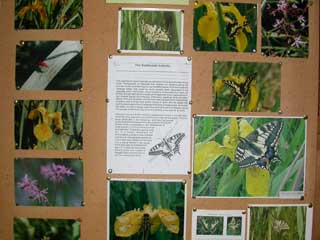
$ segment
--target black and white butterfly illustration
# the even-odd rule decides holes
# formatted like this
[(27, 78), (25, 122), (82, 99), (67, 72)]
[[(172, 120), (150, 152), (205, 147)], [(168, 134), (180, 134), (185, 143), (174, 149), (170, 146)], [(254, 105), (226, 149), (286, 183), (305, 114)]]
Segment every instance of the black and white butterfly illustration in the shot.
[(224, 84), (228, 87), (232, 89), (234, 95), (239, 99), (244, 100), (247, 96), (249, 92), (252, 81), (256, 78), (257, 74), (257, 72), (254, 73), (248, 76), (244, 82), (239, 84), (232, 80), (228, 80), (228, 79), (223, 80)]
[(262, 169), (270, 170), (270, 163), (280, 161), (280, 159), (277, 148), (279, 138), (284, 125), (283, 121), (279, 120), (275, 120), (266, 123), (259, 127), (251, 133), (245, 138), (239, 138), (239, 143), (236, 149), (235, 158), (240, 168), (255, 167), (264, 168)]
[(185, 136), (185, 133), (177, 133), (167, 138), (163, 138), (161, 142), (152, 147), (149, 151), (149, 155), (161, 155), (169, 159), (171, 159), (171, 157), (177, 153), (180, 154), (180, 144), (182, 140)]

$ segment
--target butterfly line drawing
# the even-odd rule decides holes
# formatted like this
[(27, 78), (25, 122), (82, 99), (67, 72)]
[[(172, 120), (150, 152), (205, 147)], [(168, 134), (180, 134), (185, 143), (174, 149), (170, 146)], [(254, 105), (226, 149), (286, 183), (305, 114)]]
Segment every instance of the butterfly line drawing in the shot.
[(239, 143), (236, 149), (235, 159), (238, 164), (240, 168), (255, 167), (261, 168), (270, 171), (270, 164), (274, 162), (280, 161), (280, 157), (278, 153), (277, 147), (279, 138), (284, 125), (283, 121), (279, 120), (275, 120), (266, 123), (259, 127), (251, 133), (245, 138), (239, 137)]
[(161, 142), (153, 146), (149, 151), (149, 155), (160, 155), (165, 157), (171, 160), (171, 157), (177, 153), (180, 154), (180, 144), (182, 140), (185, 136), (185, 133), (178, 133), (166, 138), (163, 138)]
[(224, 80), (223, 81), (226, 86), (232, 89), (233, 93), (238, 99), (243, 100), (246, 98), (249, 92), (252, 81), (256, 78), (257, 74), (257, 72), (254, 73), (249, 75), (243, 83), (236, 83), (235, 81), (226, 79)]

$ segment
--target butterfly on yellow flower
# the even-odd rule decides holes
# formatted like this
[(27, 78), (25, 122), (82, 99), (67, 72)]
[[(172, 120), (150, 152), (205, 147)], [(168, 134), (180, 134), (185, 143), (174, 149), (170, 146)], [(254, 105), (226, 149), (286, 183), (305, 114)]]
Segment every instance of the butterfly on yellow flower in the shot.
[(142, 234), (144, 237), (144, 239), (148, 239), (145, 236), (156, 233), (159, 229), (162, 223), (168, 231), (175, 234), (179, 234), (179, 218), (177, 214), (173, 211), (169, 209), (159, 208), (154, 210), (151, 204), (145, 204), (142, 210), (138, 209), (127, 211), (116, 217), (116, 220), (114, 224), (114, 231), (116, 236), (121, 237), (129, 237), (136, 234)]

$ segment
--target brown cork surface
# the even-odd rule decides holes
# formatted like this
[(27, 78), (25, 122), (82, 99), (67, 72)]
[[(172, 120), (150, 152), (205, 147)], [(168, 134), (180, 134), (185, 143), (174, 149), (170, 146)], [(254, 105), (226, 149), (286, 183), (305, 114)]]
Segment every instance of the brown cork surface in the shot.
[[(76, 30), (34, 30), (14, 31), (14, 0), (0, 0), (0, 223), (0, 239), (7, 240), (13, 239), (13, 217), (48, 218), (64, 218), (81, 219), (81, 239), (107, 239), (107, 213), (106, 134), (107, 60), (108, 56), (117, 54), (118, 4), (107, 4), (102, 0), (84, 0), (84, 24), (82, 29)], [(147, 175), (142, 178), (185, 179), (187, 183), (187, 229), (186, 239), (191, 240), (191, 216), (193, 208), (222, 209), (246, 209), (248, 204), (267, 203), (313, 203), (315, 207), (313, 235), (313, 239), (320, 239), (320, 230), (318, 226), (320, 222), (320, 193), (319, 188), (320, 184), (319, 143), (317, 143), (317, 132), (319, 120), (317, 115), (318, 107), (319, 63), (319, 1), (314, 1), (309, 11), (310, 31), (310, 53), (308, 59), (268, 58), (261, 56), (259, 48), (261, 37), (258, 31), (258, 53), (195, 52), (192, 46), (193, 24), (193, 5), (191, 0), (189, 6), (182, 7), (185, 11), (184, 46), (184, 56), (193, 57), (192, 102), (192, 113), (199, 114), (212, 114), (211, 105), (211, 90), (212, 64), (213, 60), (224, 61), (245, 61), (282, 62), (281, 101), (282, 116), (308, 116), (307, 134), (306, 177), (305, 196), (304, 200), (250, 199), (191, 199), (191, 176), (155, 176)], [(14, 133), (14, 99), (78, 99), (82, 101), (84, 107), (83, 122), (83, 151), (49, 151), (15, 150)], [(37, 157), (82, 158), (84, 165), (84, 195), (85, 207), (79, 208), (43, 207), (15, 207), (14, 190), (14, 177), (13, 164), (16, 157)], [(51, 91), (32, 92), (18, 91), (15, 88), (15, 53), (16, 45), (22, 40), (83, 40), (84, 44), (83, 63), (83, 92)], [(134, 5), (134, 7), (151, 7), (182, 8), (179, 6), (157, 5)], [(141, 178), (141, 175), (112, 175), (112, 178)], [(261, 4), (259, 0), (248, 0), (244, 2)], [(133, 7), (133, 5), (122, 4), (123, 7)], [(256, 116), (264, 114), (252, 113)], [(221, 111), (214, 114), (223, 114)], [(274, 116), (279, 114), (269, 114)]]

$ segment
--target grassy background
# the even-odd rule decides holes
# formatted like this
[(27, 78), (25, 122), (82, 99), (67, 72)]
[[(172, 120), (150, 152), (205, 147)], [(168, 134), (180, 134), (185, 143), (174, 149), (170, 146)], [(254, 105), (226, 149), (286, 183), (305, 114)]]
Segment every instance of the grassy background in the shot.
[[(15, 135), (16, 149), (32, 149), (36, 144), (39, 149), (69, 150), (82, 149), (82, 114), (83, 110), (82, 103), (77, 100), (19, 100), (15, 105)], [(33, 129), (38, 122), (28, 119), (28, 113), (32, 110), (37, 108), (40, 103), (50, 112), (62, 112), (63, 128), (64, 128), (60, 134), (55, 134), (46, 142), (38, 142), (33, 133)]]
[[(185, 197), (184, 183), (180, 182), (157, 182), (123, 181), (110, 181), (110, 187), (109, 191), (110, 200), (109, 227), (110, 231), (109, 240), (123, 239), (114, 235), (114, 224), (116, 217), (127, 211), (135, 209), (143, 209), (143, 205), (151, 203), (154, 208), (162, 208), (169, 209), (176, 212), (179, 217), (180, 223), (180, 230), (178, 235), (168, 232), (162, 223), (161, 227), (154, 235), (150, 235), (150, 240), (183, 240), (184, 219)], [(137, 234), (125, 239), (131, 240), (135, 239), (140, 240), (142, 237)]]
[[(262, 239), (267, 240), (305, 240), (306, 222), (306, 206), (293, 206), (287, 207), (281, 206), (283, 207), (250, 207), (250, 240)], [(279, 233), (273, 230), (273, 225), (275, 220), (281, 220), (286, 222), (289, 226), (289, 230), (283, 230)]]
[[(202, 16), (206, 15), (206, 7), (204, 6), (194, 9), (194, 16), (193, 39), (193, 46), (195, 50), (202, 51), (237, 51), (235, 44), (233, 39), (229, 39), (227, 30), (225, 22), (222, 20), (221, 11), (219, 11), (219, 5), (220, 4), (216, 3), (216, 7), (218, 10), (219, 26), (220, 30), (220, 34), (217, 40), (209, 44), (206, 41), (202, 40), (198, 32), (197, 28), (199, 20)], [(256, 49), (257, 33), (257, 10), (254, 4), (241, 4), (235, 3), (235, 5), (238, 9), (242, 15), (247, 17), (247, 20), (252, 31), (252, 35), (245, 33), (248, 39), (248, 45), (244, 52), (251, 52)], [(229, 5), (226, 3), (219, 3), (222, 5)]]
[[(29, 199), (24, 191), (17, 186), (17, 183), (27, 174), (31, 178), (38, 181), (39, 189), (48, 188), (48, 206), (81, 206), (81, 202), (83, 201), (83, 164), (81, 160), (77, 159), (16, 159), (14, 164), (15, 186), (15, 194), (16, 204), (26, 206), (34, 206), (41, 205), (37, 201), (33, 201)], [(60, 164), (72, 169), (70, 170), (76, 174), (71, 176), (66, 176), (63, 182), (57, 183), (53, 183), (49, 180), (45, 179), (40, 173), (40, 167), (51, 163)]]
[[(147, 50), (170, 51), (181, 51), (181, 32), (182, 28), (181, 17), (181, 12), (152, 11), (132, 10), (122, 10), (121, 14), (121, 38), (120, 49), (125, 50)], [(163, 41), (157, 41), (154, 45), (146, 40), (142, 33), (141, 26), (142, 19), (145, 24), (156, 25), (167, 31), (170, 40), (169, 42)]]
[(80, 222), (75, 220), (55, 219), (40, 219), (14, 218), (14, 240), (40, 240), (47, 236), (51, 240), (80, 240)]
[(56, 6), (52, 5), (51, 0), (42, 0), (46, 13), (47, 18), (45, 22), (41, 22), (39, 13), (30, 11), (25, 15), (23, 19), (20, 19), (18, 16), (19, 11), (24, 7), (35, 1), (33, 0), (15, 0), (15, 29), (74, 29), (82, 27), (83, 23), (83, 5), (82, 0), (67, 0), (67, 4), (62, 4), (60, 0), (58, 2)]
[[(213, 62), (213, 87), (216, 79), (224, 79), (231, 75), (248, 77), (254, 73), (258, 73), (255, 79), (255, 85), (259, 92), (259, 98), (256, 111), (262, 112), (266, 111), (277, 112), (280, 108), (280, 97), (281, 91), (280, 87), (281, 83), (281, 65), (276, 63), (267, 63), (245, 62)], [(213, 88), (213, 107), (219, 111), (247, 111), (250, 97), (250, 92), (244, 102), (242, 107), (239, 100), (236, 96), (234, 96), (231, 89), (224, 85), (220, 94), (215, 96)]]
[[(269, 190), (269, 196), (278, 196), (280, 190), (285, 191), (302, 191), (304, 188), (304, 159), (305, 137), (305, 119), (283, 118), (284, 125), (278, 143), (278, 149), (281, 161), (271, 165), (272, 172)], [(244, 197), (249, 196), (246, 190), (246, 178), (245, 169), (240, 169), (237, 163), (224, 156), (219, 156), (206, 171), (194, 176), (193, 191), (193, 196), (242, 196)], [(209, 140), (213, 140), (222, 145), (224, 136), (229, 134), (229, 127), (231, 118), (225, 117), (204, 117), (200, 116), (195, 119), (195, 144), (199, 143), (203, 143)], [(249, 122), (254, 129), (262, 125), (267, 122), (274, 120), (273, 118), (244, 118)]]

